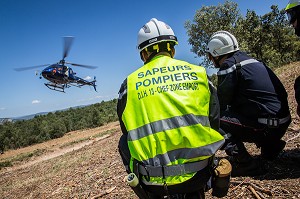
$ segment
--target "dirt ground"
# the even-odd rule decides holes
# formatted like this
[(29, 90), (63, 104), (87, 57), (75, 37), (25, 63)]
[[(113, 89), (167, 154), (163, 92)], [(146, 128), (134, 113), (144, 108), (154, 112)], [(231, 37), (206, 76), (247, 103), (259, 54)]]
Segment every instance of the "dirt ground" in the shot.
[[(129, 187), (124, 181), (126, 174), (120, 157), (117, 148), (118, 142), (121, 132), (118, 122), (114, 122), (98, 128), (71, 132), (61, 138), (17, 150), (8, 151), (0, 155), (0, 162), (7, 161), (11, 161), (14, 165), (0, 169), (0, 199), (8, 199), (25, 198), (29, 199), (44, 198), (73, 198), (80, 199), (82, 198), (133, 199), (137, 198)], [(268, 169), (268, 173), (264, 175), (255, 177), (242, 177), (232, 178), (229, 193), (225, 198), (247, 198), (251, 199), (268, 198), (300, 198), (300, 149), (299, 118), (295, 114), (295, 105), (292, 84), (295, 78), (300, 72), (299, 63), (286, 67), (280, 76), (289, 94), (290, 107), (293, 121), (284, 137), (287, 144), (283, 152), (275, 161), (265, 163)], [(259, 154), (260, 150), (255, 145), (247, 144), (250, 153), (255, 156)], [(27, 158), (21, 160), (16, 158), (30, 153), (35, 154)], [(206, 198), (212, 199), (211, 191), (206, 192)], [(220, 152), (218, 156), (225, 155)]]

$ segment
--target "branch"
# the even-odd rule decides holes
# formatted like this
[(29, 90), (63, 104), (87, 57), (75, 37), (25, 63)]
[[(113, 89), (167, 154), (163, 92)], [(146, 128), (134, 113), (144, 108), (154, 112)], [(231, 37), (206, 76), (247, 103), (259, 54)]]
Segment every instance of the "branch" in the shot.
[(245, 185), (252, 186), (252, 188), (256, 190), (267, 194), (271, 196), (273, 195), (271, 191), (267, 190), (257, 186), (257, 185), (254, 184), (250, 182), (245, 182), (245, 180), (243, 181), (233, 181), (230, 183), (234, 184), (238, 184), (235, 188), (231, 189), (233, 190), (237, 188), (238, 187), (243, 184)]
[(104, 191), (104, 192), (92, 197), (91, 199), (96, 199), (101, 198), (101, 197), (110, 193), (117, 187), (115, 186), (113, 187), (111, 187), (111, 188)]
[(249, 185), (247, 187), (254, 195), (257, 199), (261, 199), (261, 198), (252, 187), (253, 186)]
[(251, 186), (255, 189), (259, 191), (267, 194), (271, 196), (273, 195), (271, 191), (264, 189), (255, 185), (251, 183)]
[(257, 193), (262, 199), (266, 199), (266, 198), (262, 193), (258, 192)]
[[(243, 181), (232, 181), (229, 183), (233, 184), (237, 184), (237, 186), (230, 190), (233, 191), (243, 184), (244, 184), (247, 179), (248, 178), (244, 179)], [(246, 181), (246, 183), (247, 183), (247, 182)]]
[(288, 142), (295, 139), (300, 136), (300, 133), (297, 134), (297, 135), (287, 140), (286, 142)]

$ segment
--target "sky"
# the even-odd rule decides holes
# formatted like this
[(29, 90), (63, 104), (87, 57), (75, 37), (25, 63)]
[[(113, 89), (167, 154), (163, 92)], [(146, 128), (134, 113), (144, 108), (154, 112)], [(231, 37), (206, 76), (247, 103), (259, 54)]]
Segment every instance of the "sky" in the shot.
[[(143, 65), (137, 49), (137, 34), (141, 27), (152, 18), (156, 18), (170, 25), (178, 38), (179, 44), (176, 48), (175, 58), (187, 61), (193, 64), (199, 65), (201, 59), (191, 52), (191, 47), (188, 43), (188, 36), (183, 24), (188, 20), (192, 21), (197, 10), (204, 6), (223, 4), (224, 0), (155, 0), (149, 1), (127, 0), (12, 0), (0, 0), (0, 118), (18, 117), (43, 112), (55, 111), (77, 106), (92, 104), (117, 98), (120, 85), (129, 74)], [(42, 68), (16, 72), (14, 68), (34, 66), (46, 64), (54, 64), (63, 58), (63, 36), (74, 36), (75, 38), (68, 56), (65, 60), (68, 62), (96, 66), (96, 69), (89, 69), (71, 66), (78, 76), (83, 78), (96, 76), (97, 84), (97, 93), (89, 85), (80, 88), (74, 87), (66, 89), (64, 93), (50, 90), (43, 84), (48, 81), (35, 75), (36, 71), (41, 72)], [(271, 12), (270, 5), (277, 5), (281, 9), (285, 7), (289, 0), (235, 0), (244, 16), (248, 8), (255, 11), (259, 16)], [(213, 73), (215, 70), (207, 70), (208, 74)]]

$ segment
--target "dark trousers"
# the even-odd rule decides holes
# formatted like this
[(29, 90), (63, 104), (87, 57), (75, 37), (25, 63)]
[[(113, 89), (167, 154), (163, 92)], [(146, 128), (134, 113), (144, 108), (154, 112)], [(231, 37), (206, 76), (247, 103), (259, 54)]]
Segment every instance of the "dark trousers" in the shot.
[(267, 125), (258, 123), (258, 121), (249, 119), (243, 116), (233, 112), (227, 111), (222, 113), (220, 120), (220, 132), (223, 134), (228, 135), (224, 148), (227, 154), (232, 156), (247, 152), (244, 146), (243, 142), (254, 143), (259, 147), (270, 149), (280, 142), (280, 140), (284, 135), (291, 121), (291, 120), (283, 124), (280, 124), (278, 128), (269, 128)]
[(123, 164), (125, 167), (126, 171), (128, 174), (131, 173), (129, 167), (131, 155), (130, 154), (129, 148), (127, 142), (127, 136), (128, 135), (124, 134), (120, 137), (118, 147), (119, 153), (123, 162)]
[[(204, 191), (209, 180), (211, 176), (211, 174), (209, 166), (200, 171), (193, 177), (189, 180), (180, 184), (176, 185), (166, 186), (153, 186), (141, 184), (144, 190), (148, 193), (149, 197), (148, 199), (161, 199), (165, 195), (169, 195), (173, 199), (200, 199), (204, 199), (205, 197)], [(118, 147), (121, 158), (128, 174), (131, 172), (129, 168), (130, 158), (130, 153), (127, 142), (127, 135), (123, 134), (120, 138)]]

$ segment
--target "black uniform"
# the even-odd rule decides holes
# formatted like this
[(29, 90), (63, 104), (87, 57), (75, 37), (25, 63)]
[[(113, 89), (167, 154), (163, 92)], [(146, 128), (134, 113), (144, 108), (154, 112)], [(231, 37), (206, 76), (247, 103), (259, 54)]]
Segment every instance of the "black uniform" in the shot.
[[(285, 133), (291, 121), (286, 90), (274, 72), (263, 63), (252, 58), (243, 52), (237, 51), (223, 62), (218, 73), (218, 85), (217, 89), (220, 102), (221, 116), (221, 128), (228, 136), (225, 148), (228, 155), (237, 155), (246, 151), (242, 142), (248, 142), (255, 143), (262, 148), (262, 155), (269, 160), (277, 156), (282, 149), (282, 141), (280, 140)], [(276, 150), (277, 145), (281, 145), (280, 149)]]

